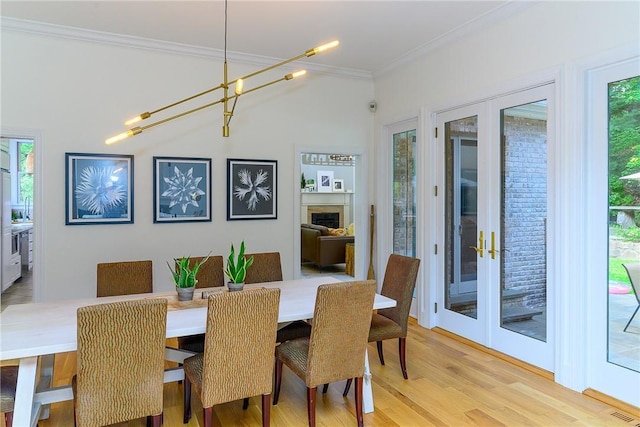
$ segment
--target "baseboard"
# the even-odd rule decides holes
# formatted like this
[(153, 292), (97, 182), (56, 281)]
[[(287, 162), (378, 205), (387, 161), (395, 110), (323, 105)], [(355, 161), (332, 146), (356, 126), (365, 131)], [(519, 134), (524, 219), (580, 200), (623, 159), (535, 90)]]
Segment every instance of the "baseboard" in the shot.
[(619, 409), (631, 415), (636, 418), (634, 425), (640, 425), (640, 408), (634, 406), (615, 398), (590, 388), (588, 388), (582, 392), (585, 395), (602, 402), (608, 405)]

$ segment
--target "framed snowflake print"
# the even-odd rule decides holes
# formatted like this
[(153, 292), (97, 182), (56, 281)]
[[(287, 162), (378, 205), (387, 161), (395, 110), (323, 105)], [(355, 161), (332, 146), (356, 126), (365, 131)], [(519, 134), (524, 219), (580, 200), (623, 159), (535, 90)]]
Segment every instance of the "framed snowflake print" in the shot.
[(65, 205), (65, 225), (76, 225), (127, 223), (134, 223), (133, 206), (133, 155), (66, 153)]
[(261, 160), (227, 159), (227, 220), (273, 219), (277, 219), (277, 160)]
[(172, 222), (211, 221), (212, 190), (211, 173), (211, 158), (205, 158), (154, 157), (154, 223)]

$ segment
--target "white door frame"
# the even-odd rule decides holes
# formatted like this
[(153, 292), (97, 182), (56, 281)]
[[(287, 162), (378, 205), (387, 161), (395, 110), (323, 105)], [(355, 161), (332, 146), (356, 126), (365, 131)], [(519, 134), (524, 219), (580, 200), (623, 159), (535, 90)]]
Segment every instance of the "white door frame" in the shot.
[(41, 252), (43, 247), (44, 235), (43, 196), (41, 191), (44, 173), (44, 138), (42, 130), (2, 126), (0, 130), (0, 134), (4, 137), (20, 139), (32, 139), (34, 142), (34, 157), (35, 155), (34, 176), (33, 215), (34, 219), (33, 234), (33, 293), (32, 302), (40, 302), (44, 300), (43, 267), (43, 256)]
[(602, 208), (608, 205), (608, 102), (607, 83), (634, 76), (640, 75), (640, 56), (633, 58), (610, 63), (585, 70), (586, 110), (585, 120), (586, 140), (586, 164), (588, 172), (585, 177), (585, 196), (586, 230), (588, 230), (590, 244), (586, 245), (585, 270), (587, 316), (586, 359), (587, 371), (586, 386), (636, 406), (640, 400), (640, 373), (611, 363), (607, 362), (608, 325), (608, 299), (603, 288), (603, 279), (606, 284), (608, 267), (607, 262), (608, 234), (606, 228), (608, 212)]

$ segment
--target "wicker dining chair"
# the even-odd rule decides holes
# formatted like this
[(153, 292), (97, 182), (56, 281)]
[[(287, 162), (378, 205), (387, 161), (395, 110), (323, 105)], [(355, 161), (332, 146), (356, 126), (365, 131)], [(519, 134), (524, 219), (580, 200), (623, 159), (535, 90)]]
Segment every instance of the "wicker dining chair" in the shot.
[(204, 352), (184, 360), (183, 364), (185, 376), (184, 387), (184, 423), (188, 423), (191, 416), (191, 387), (199, 395), (203, 407), (205, 427), (212, 426), (214, 405), (246, 398), (253, 396), (262, 395), (262, 426), (270, 425), (270, 399), (273, 382), (273, 358), (279, 307), (280, 289), (271, 289), (261, 288), (234, 292), (216, 293), (208, 297), (208, 305)]
[[(208, 260), (202, 265), (198, 273), (197, 278), (196, 288), (200, 288), (219, 287), (224, 286), (223, 260), (223, 256), (210, 256)], [(195, 353), (202, 353), (204, 350), (204, 334), (199, 334), (190, 336), (178, 337), (178, 347), (181, 349), (191, 351)], [(197, 263), (206, 257), (191, 257), (190, 267)]]
[(245, 280), (245, 284), (262, 283), (276, 281), (282, 281), (283, 279), (280, 254), (279, 252), (266, 252), (264, 253), (244, 254), (245, 259), (249, 259), (252, 255), (254, 259), (252, 265), (247, 270)]
[(167, 300), (160, 298), (142, 299), (81, 307), (77, 310), (77, 374), (72, 379), (75, 421), (77, 426), (88, 426), (107, 425), (144, 417), (151, 417), (154, 426), (160, 426), (163, 412), (163, 395), (167, 305)]
[[(406, 339), (408, 327), (408, 318), (420, 263), (420, 259), (395, 254), (391, 254), (388, 259), (381, 291), (382, 295), (396, 300), (396, 307), (378, 310), (372, 317), (368, 340), (370, 342), (376, 342), (378, 354), (381, 364), (385, 365), (383, 352), (382, 341), (385, 340), (398, 338), (399, 358), (401, 368), (404, 379), (408, 379), (406, 364)], [(352, 383), (349, 379), (342, 394), (346, 396)]]
[[(254, 257), (254, 261), (247, 271), (245, 282), (246, 284), (270, 282), (283, 280), (280, 252), (268, 252), (266, 253), (245, 254), (245, 258)], [(299, 320), (287, 324), (279, 328), (277, 333), (276, 342), (281, 342), (309, 335), (311, 330), (311, 325), (303, 320)]]
[(18, 366), (2, 366), (0, 369), (0, 412), (4, 413), (5, 423), (5, 427), (12, 427), (13, 421), (13, 415), (15, 400), (16, 389), (18, 373)]
[(315, 426), (315, 414), (316, 388), (321, 385), (356, 377), (356, 415), (358, 427), (363, 425), (363, 379), (366, 348), (377, 282), (370, 280), (335, 283), (318, 286), (312, 328), (310, 336), (286, 341), (276, 347), (276, 352), (274, 405), (278, 404), (281, 382), (283, 364), (304, 381), (307, 388), (307, 396), (308, 422), (310, 427)]
[(625, 326), (622, 332), (625, 332), (638, 312), (640, 308), (640, 263), (628, 263), (626, 264), (622, 264), (626, 271), (630, 281), (631, 286), (636, 298), (637, 304), (636, 308), (634, 312)]
[(143, 260), (141, 261), (129, 261), (102, 263), (97, 263), (97, 297), (101, 297), (145, 293), (149, 293), (153, 292), (153, 281), (152, 260)]
[[(209, 256), (207, 260), (202, 265), (199, 270), (197, 276), (196, 288), (202, 288), (219, 287), (224, 286), (225, 282), (223, 268), (223, 256)], [(190, 257), (189, 267), (193, 267), (197, 263), (198, 263), (207, 257)]]

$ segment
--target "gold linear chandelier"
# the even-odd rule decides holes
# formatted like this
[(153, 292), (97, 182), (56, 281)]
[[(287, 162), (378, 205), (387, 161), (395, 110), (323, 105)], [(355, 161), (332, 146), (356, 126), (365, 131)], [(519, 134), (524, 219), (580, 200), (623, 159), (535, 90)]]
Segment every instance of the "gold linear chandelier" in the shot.
[[(312, 56), (337, 46), (340, 42), (336, 40), (308, 50), (301, 54), (260, 70), (230, 81), (228, 79), (227, 52), (227, 0), (225, 0), (224, 21), (224, 51), (223, 82), (217, 86), (152, 111), (145, 112), (125, 122), (125, 126), (130, 126), (149, 118), (155, 114), (174, 107), (220, 89), (223, 89), (223, 97), (213, 102), (174, 115), (143, 126), (136, 126), (106, 140), (105, 144), (109, 145), (139, 134), (148, 129), (218, 104), (223, 104), (223, 118), (222, 137), (229, 137), (229, 124), (234, 113), (235, 107), (239, 97), (282, 81), (287, 81), (306, 74), (306, 69), (287, 74), (283, 77), (247, 90), (244, 89), (244, 83), (247, 79), (303, 58)], [(229, 89), (234, 84), (234, 93), (229, 96)], [(234, 101), (229, 109), (229, 103)]]

